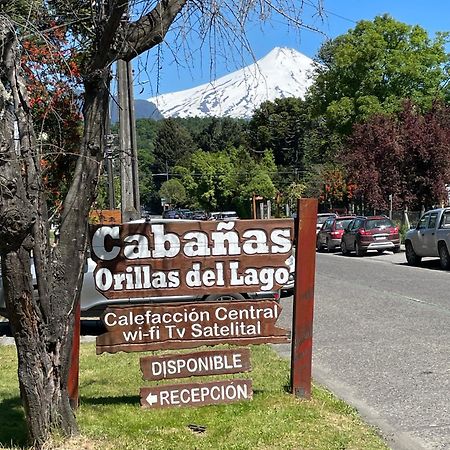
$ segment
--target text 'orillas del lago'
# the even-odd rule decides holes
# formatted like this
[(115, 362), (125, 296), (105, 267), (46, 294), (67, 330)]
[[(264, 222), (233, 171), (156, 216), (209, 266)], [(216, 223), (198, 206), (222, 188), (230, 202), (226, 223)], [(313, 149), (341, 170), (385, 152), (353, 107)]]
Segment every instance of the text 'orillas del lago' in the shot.
[(158, 223), (134, 223), (115, 226), (98, 226), (91, 229), (91, 246), (92, 258), (97, 264), (94, 273), (95, 286), (106, 298), (142, 298), (157, 295), (188, 295), (195, 291), (212, 293), (271, 291), (278, 289), (288, 281), (289, 275), (288, 260), (292, 253), (293, 221), (289, 219), (245, 220), (225, 222), (208, 222), (186, 221)]

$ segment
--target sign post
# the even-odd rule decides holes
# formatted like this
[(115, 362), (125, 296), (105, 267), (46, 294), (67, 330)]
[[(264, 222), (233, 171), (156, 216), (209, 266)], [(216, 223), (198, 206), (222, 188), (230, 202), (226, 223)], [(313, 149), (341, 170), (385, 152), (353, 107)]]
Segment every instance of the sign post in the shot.
[(311, 395), (312, 351), (314, 296), (316, 237), (317, 205), (317, 199), (298, 199), (298, 217), (296, 233), (297, 240), (296, 255), (296, 278), (294, 300), (292, 331), (291, 366), (291, 392), (297, 397), (310, 399)]
[(71, 361), (69, 370), (68, 381), (68, 387), (69, 401), (72, 409), (77, 409), (79, 405), (79, 363), (80, 341), (80, 328), (81, 326), (80, 321), (81, 311), (80, 302), (78, 302), (75, 312), (73, 335), (73, 340), (71, 354)]

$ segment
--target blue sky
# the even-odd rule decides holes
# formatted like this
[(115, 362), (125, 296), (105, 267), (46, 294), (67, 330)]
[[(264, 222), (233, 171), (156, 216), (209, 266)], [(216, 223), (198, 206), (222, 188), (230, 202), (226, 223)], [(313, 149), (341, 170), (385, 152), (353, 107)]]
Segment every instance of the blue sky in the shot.
[[(417, 24), (426, 29), (432, 38), (437, 31), (450, 31), (450, 0), (324, 0), (325, 18), (312, 17), (312, 10), (305, 9), (303, 17), (305, 23), (321, 30), (322, 34), (302, 29), (299, 33), (276, 21), (267, 23), (262, 30), (258, 23), (248, 28), (248, 34), (255, 59), (259, 59), (268, 53), (275, 47), (287, 47), (294, 48), (308, 56), (313, 58), (326, 37), (335, 37), (354, 27), (356, 21), (364, 19), (372, 19), (377, 15), (388, 13), (396, 19), (411, 25)], [(214, 70), (210, 66), (210, 58), (205, 50), (201, 55), (197, 50), (193, 59), (186, 61), (181, 56), (181, 64), (177, 64), (167, 46), (163, 48), (159, 74), (155, 67), (158, 51), (154, 49), (142, 58), (139, 66), (135, 63), (136, 82), (135, 87), (135, 97), (146, 99), (158, 93), (171, 92), (191, 88), (207, 82), (253, 62), (251, 54), (244, 55), (243, 61), (241, 56), (229, 51), (226, 60), (223, 56), (216, 58)], [(189, 45), (193, 49), (199, 48), (194, 39)], [(141, 69), (144, 64), (146, 69)]]

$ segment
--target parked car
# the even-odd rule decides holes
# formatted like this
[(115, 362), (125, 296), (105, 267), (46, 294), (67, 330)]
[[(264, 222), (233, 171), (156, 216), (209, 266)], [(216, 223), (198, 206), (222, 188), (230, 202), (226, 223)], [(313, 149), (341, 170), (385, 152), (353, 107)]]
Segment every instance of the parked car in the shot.
[(348, 225), (356, 216), (339, 216), (337, 217), (329, 217), (325, 222), (322, 227), (317, 234), (316, 245), (318, 251), (322, 251), (325, 247), (329, 253), (334, 251), (341, 246), (341, 239), (345, 229)]
[(194, 220), (207, 220), (208, 218), (208, 217), (205, 211), (198, 210), (200, 211), (193, 211), (191, 219)]
[(209, 212), (208, 220), (218, 220), (219, 217), (221, 213), (219, 212), (211, 212), (210, 214)]
[(341, 250), (343, 255), (347, 255), (354, 250), (358, 257), (363, 255), (369, 250), (376, 250), (380, 253), (386, 250), (390, 250), (397, 254), (400, 250), (400, 241), (399, 230), (390, 219), (384, 216), (371, 216), (367, 217), (355, 217), (346, 227), (342, 236), (341, 245)]
[(337, 215), (334, 213), (321, 213), (317, 214), (316, 233), (317, 234), (322, 227), (325, 222), (330, 218), (335, 218)]
[(179, 210), (170, 209), (163, 212), (162, 217), (164, 219), (179, 219), (184, 218)]
[(422, 257), (439, 257), (441, 267), (446, 270), (450, 269), (450, 256), (449, 252), (450, 246), (450, 208), (440, 208), (431, 210), (422, 215), (416, 227), (408, 231), (405, 237), (405, 253), (407, 261), (409, 265), (418, 265), (421, 261)]
[(235, 211), (223, 211), (225, 212), (221, 212), (218, 217), (217, 220), (225, 221), (238, 220), (239, 218), (239, 217)]
[(178, 210), (181, 216), (181, 218), (188, 219), (192, 219), (193, 212), (190, 209), (186, 208), (180, 208)]

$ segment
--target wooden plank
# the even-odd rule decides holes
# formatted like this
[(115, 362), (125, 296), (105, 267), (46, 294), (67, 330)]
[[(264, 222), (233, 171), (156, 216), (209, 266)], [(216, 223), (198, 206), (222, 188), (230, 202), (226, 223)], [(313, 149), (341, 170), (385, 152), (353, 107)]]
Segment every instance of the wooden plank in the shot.
[(298, 397), (310, 399), (311, 395), (312, 349), (313, 327), (314, 295), (315, 266), (316, 248), (315, 244), (316, 238), (317, 204), (317, 199), (300, 199), (298, 203), (298, 243), (296, 253), (296, 280), (294, 300), (292, 331), (291, 366), (291, 392)]
[(272, 300), (253, 301), (213, 302), (174, 304), (155, 304), (108, 308), (102, 318), (108, 332), (97, 337), (97, 353), (107, 352), (114, 353), (120, 351), (128, 352), (167, 349), (193, 348), (205, 345), (227, 344), (242, 345), (269, 343), (281, 343), (289, 341), (287, 331), (275, 326), (282, 309), (278, 303)]
[(251, 400), (253, 395), (251, 380), (247, 380), (233, 379), (235, 380), (218, 381), (199, 383), (169, 385), (154, 387), (144, 387), (140, 389), (141, 405), (144, 408), (160, 408), (190, 406), (200, 406), (218, 404), (226, 404), (246, 400)]
[(75, 311), (73, 334), (73, 341), (72, 346), (67, 388), (69, 396), (69, 401), (72, 409), (77, 409), (79, 405), (79, 369), (80, 347), (81, 311), (80, 302), (78, 302)]
[(180, 354), (174, 354), (159, 356), (149, 356), (140, 358), (140, 365), (144, 380), (158, 380), (189, 377), (194, 376), (219, 375), (246, 372), (251, 370), (250, 355), (250, 350), (245, 348), (240, 349), (227, 349)]

